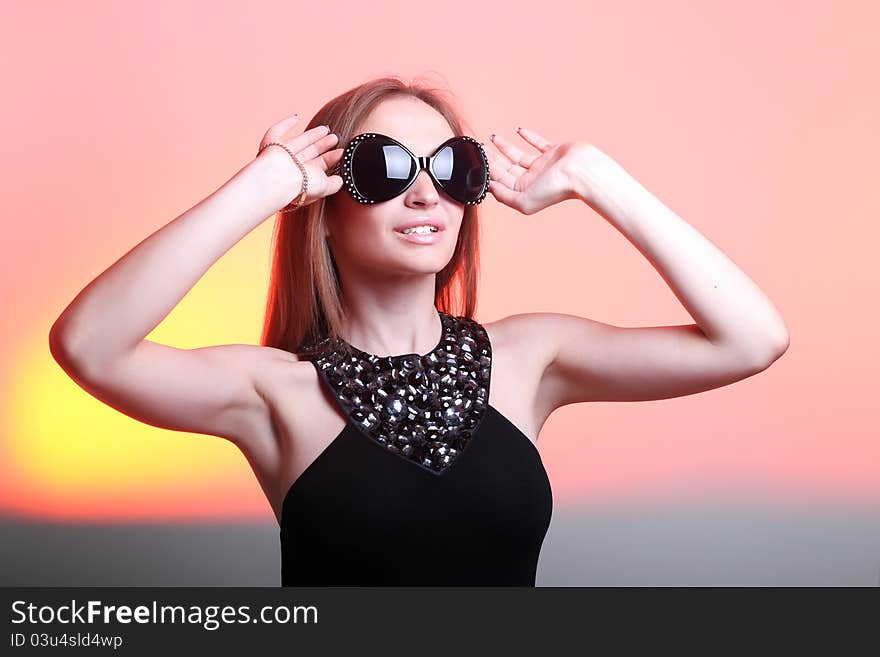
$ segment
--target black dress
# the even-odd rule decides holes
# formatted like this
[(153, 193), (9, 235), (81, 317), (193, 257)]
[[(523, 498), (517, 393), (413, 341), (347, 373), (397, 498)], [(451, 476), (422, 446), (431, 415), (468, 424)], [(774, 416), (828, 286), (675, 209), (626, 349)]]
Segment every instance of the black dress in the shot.
[(440, 341), (430, 353), (381, 357), (365, 353), (341, 340), (331, 346), (328, 339), (310, 358), (348, 419), (346, 426), (294, 482), (283, 500), (280, 531), (283, 586), (534, 586), (538, 557), (552, 514), (552, 490), (537, 447), (514, 424), (488, 403), (493, 355), (487, 331), (475, 320), (438, 311), (443, 328)]

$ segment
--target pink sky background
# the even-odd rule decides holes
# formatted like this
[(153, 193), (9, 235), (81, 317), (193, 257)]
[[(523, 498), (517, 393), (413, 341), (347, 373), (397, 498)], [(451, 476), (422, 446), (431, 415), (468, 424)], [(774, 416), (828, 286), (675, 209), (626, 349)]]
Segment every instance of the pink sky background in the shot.
[[(89, 397), (53, 362), (46, 343), (50, 325), (76, 293), (135, 244), (206, 197), (255, 156), (260, 137), (272, 123), (298, 110), (305, 123), (326, 100), (372, 77), (389, 74), (409, 79), (436, 71), (483, 142), (494, 131), (516, 142), (515, 126), (530, 127), (553, 141), (591, 141), (620, 163), (654, 194), (728, 254), (775, 302), (791, 331), (791, 348), (771, 368), (742, 382), (697, 395), (655, 402), (579, 404), (555, 411), (537, 441), (553, 485), (555, 505), (664, 498), (786, 499), (816, 505), (843, 500), (870, 505), (880, 501), (880, 451), (875, 374), (878, 366), (877, 245), (880, 235), (879, 132), (880, 100), (880, 6), (867, 2), (605, 2), (481, 3), (448, 1), (439, 6), (389, 1), (367, 11), (363, 2), (332, 3), (251, 2), (234, 5), (158, 2), (4, 3), (0, 11), (4, 203), (0, 293), (5, 311), (0, 337), (0, 510), (45, 518), (272, 517), (270, 509), (244, 457), (224, 440), (146, 427)], [(594, 210), (573, 200), (526, 217), (488, 197), (483, 206), (483, 267), (478, 320), (485, 322), (519, 312), (560, 311), (623, 326), (681, 324), (693, 321), (648, 261)], [(229, 250), (149, 338), (181, 347), (259, 341), (268, 275), (271, 218)]]

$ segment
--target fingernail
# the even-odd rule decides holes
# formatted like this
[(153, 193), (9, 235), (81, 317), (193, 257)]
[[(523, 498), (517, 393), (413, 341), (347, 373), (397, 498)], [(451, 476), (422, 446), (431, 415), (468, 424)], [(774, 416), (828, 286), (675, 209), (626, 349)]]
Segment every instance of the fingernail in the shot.
[(496, 133), (492, 133), (490, 136), (490, 140), (494, 140), (496, 136)]
[(516, 127), (516, 132), (519, 133), (521, 129), (521, 127), (519, 126)]

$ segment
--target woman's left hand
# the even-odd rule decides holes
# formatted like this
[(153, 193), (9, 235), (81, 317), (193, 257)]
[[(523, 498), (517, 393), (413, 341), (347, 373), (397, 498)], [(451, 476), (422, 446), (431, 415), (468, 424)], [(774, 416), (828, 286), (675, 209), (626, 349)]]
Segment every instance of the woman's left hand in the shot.
[(501, 153), (497, 156), (484, 149), (489, 159), (490, 177), (489, 190), (498, 201), (525, 214), (530, 215), (561, 201), (578, 197), (572, 173), (577, 170), (577, 161), (582, 158), (589, 145), (574, 143), (553, 144), (533, 131), (525, 128), (520, 128), (517, 133), (528, 143), (538, 149), (538, 154), (525, 153), (502, 137), (495, 135), (492, 142)]

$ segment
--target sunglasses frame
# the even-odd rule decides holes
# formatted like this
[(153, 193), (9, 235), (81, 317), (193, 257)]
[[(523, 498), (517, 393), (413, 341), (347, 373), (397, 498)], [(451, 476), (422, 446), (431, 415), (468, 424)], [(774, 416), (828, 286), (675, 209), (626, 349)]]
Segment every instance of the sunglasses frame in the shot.
[[(361, 133), (351, 139), (345, 149), (341, 162), (334, 166), (328, 174), (338, 174), (341, 167), (345, 187), (354, 200), (363, 204), (370, 204), (390, 200), (406, 191), (415, 181), (422, 169), (426, 169), (434, 183), (448, 196), (457, 202), (467, 205), (475, 205), (481, 203), (489, 190), (489, 163), (485, 150), (480, 142), (466, 135), (452, 137), (444, 142), (429, 156), (417, 157), (403, 144), (389, 136), (379, 133)], [(417, 165), (415, 173), (397, 195), (382, 201), (377, 201), (364, 196), (357, 190), (351, 174), (351, 159), (357, 147), (361, 141), (371, 137), (378, 137), (386, 139), (403, 149)], [(464, 201), (453, 196), (434, 175), (433, 168), (434, 162), (438, 154), (450, 144), (460, 140), (464, 140), (472, 142), (477, 146), (484, 163), (485, 177), (485, 183), (482, 191), (477, 199), (470, 201)]]

